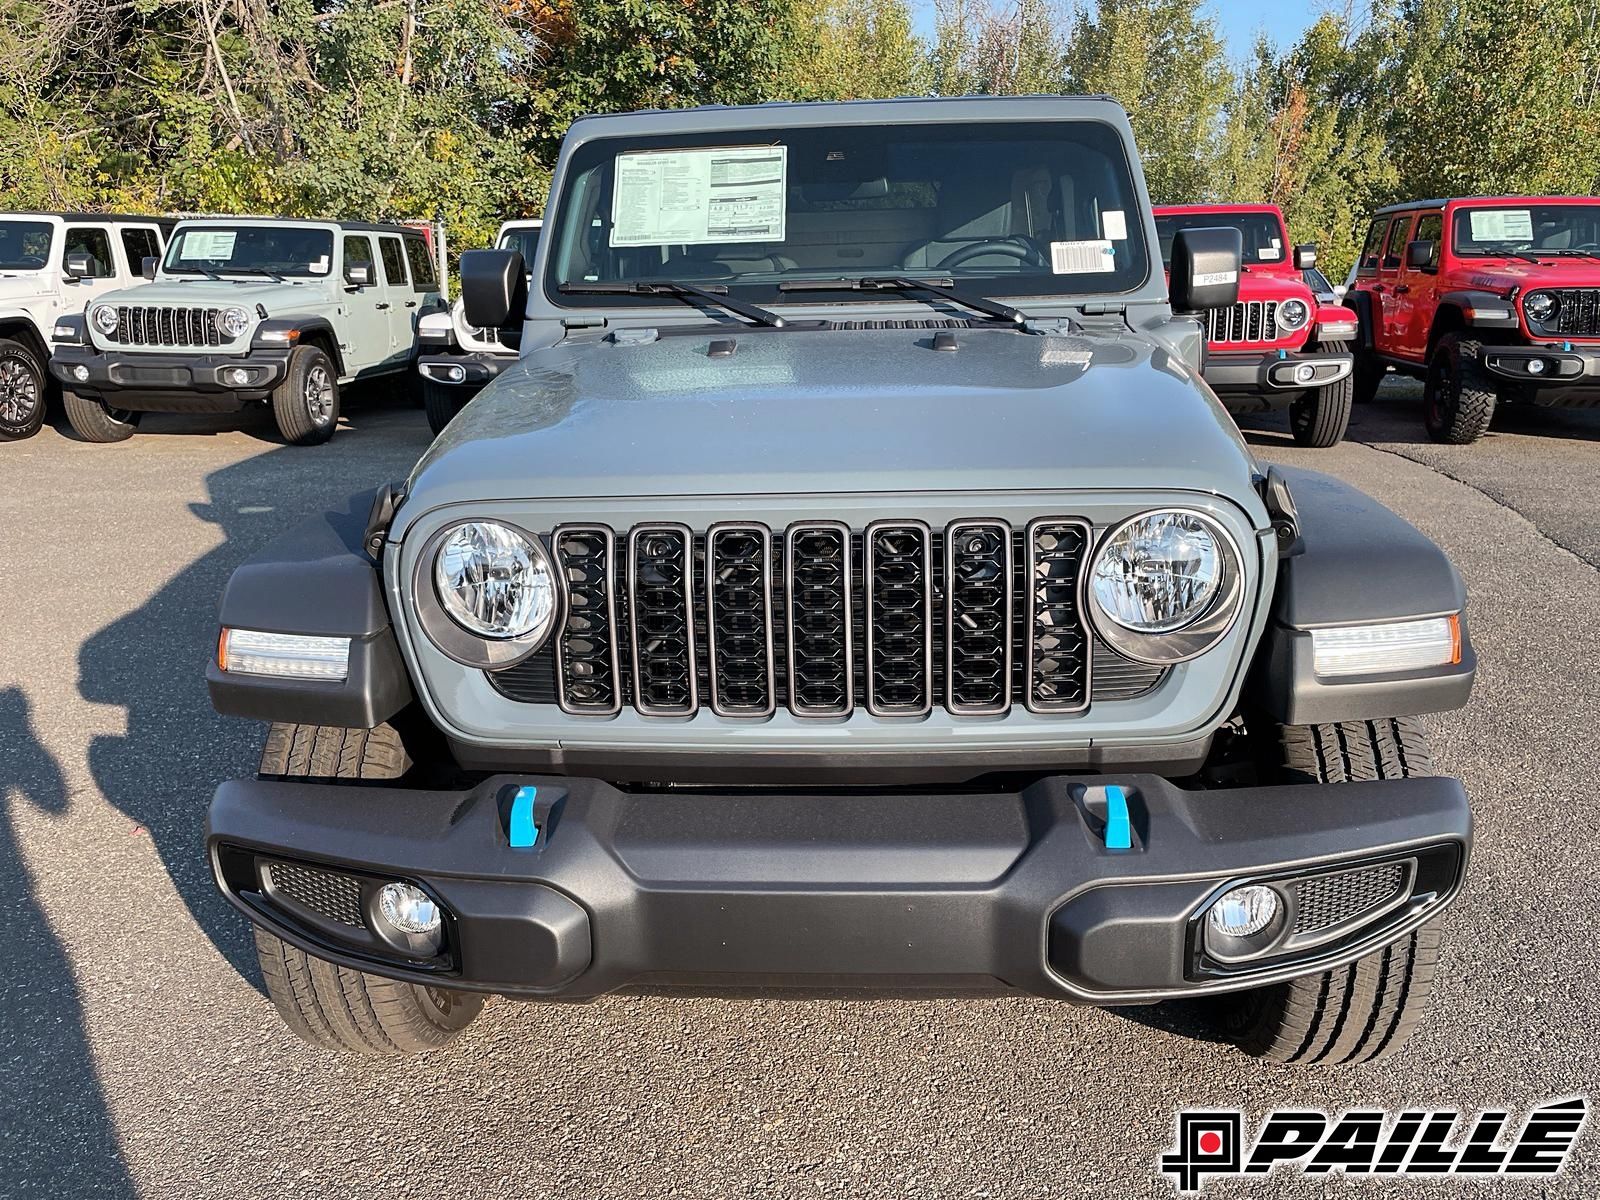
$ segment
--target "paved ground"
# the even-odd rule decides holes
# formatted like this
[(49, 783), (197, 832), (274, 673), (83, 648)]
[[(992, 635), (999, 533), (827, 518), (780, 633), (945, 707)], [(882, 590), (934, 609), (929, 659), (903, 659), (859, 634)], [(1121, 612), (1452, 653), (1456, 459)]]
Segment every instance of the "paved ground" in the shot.
[[(218, 593), (231, 567), (298, 513), (405, 471), (429, 439), (419, 411), (367, 408), (325, 449), (278, 448), (265, 422), (242, 431), (223, 419), (157, 419), (130, 445), (84, 446), (53, 431), (0, 453), (0, 980), (0, 1196), (918, 1196), (1169, 1195), (1152, 1162), (1166, 1148), (1175, 1105), (1365, 1105), (1524, 1106), (1591, 1088), (1599, 1081), (1600, 840), (1595, 834), (1600, 708), (1600, 414), (1531, 414), (1468, 449), (1424, 446), (1414, 402), (1389, 393), (1359, 415), (1352, 443), (1330, 452), (1297, 452), (1270, 428), (1250, 435), (1266, 456), (1329, 469), (1374, 492), (1443, 543), (1468, 578), (1482, 675), (1472, 709), (1436, 722), (1437, 756), (1474, 794), (1480, 838), (1469, 894), (1450, 913), (1441, 1012), (1397, 1063), (1341, 1073), (1267, 1070), (1151, 1011), (1126, 1015), (1030, 1000), (961, 1002), (608, 999), (580, 1009), (495, 1004), (448, 1056), (402, 1064), (328, 1059), (295, 1042), (262, 999), (244, 925), (215, 895), (199, 851), (202, 810), (217, 779), (253, 770), (260, 730), (211, 715), (201, 679)], [(1572, 1173), (1544, 1194), (1593, 1195), (1600, 1184), (1600, 1133), (1589, 1129)]]

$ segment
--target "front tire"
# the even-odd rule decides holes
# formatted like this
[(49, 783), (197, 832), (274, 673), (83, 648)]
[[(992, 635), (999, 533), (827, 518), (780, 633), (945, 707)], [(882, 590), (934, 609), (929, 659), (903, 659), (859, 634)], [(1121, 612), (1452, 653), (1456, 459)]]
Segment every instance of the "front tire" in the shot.
[[(322, 1048), (371, 1056), (398, 1056), (437, 1050), (451, 1043), (483, 1008), (484, 996), (383, 978), (324, 961), (257, 927), (255, 937), (258, 961), (268, 994), (286, 1025), (305, 1041)], [(269, 728), (259, 771), (264, 778), (384, 782), (400, 779), (412, 765), (398, 734), (387, 724), (370, 730), (300, 725), (274, 724)]]
[[(1225, 1034), (1246, 1053), (1274, 1063), (1328, 1065), (1380, 1061), (1401, 1050), (1431, 1009), (1441, 941), (1441, 924), (1437, 918), (1378, 951), (1339, 969), (1218, 998), (1218, 1015)], [(1281, 728), (1280, 769), (1286, 781), (1332, 783), (1433, 774), (1425, 728), (1415, 717)]]
[[(1290, 403), (1290, 425), (1293, 438), (1297, 445), (1315, 448), (1328, 448), (1337, 444), (1344, 436), (1350, 420), (1354, 393), (1353, 373), (1333, 384), (1304, 393)], [(1340, 342), (1330, 342), (1321, 348), (1332, 355), (1349, 352), (1348, 344)]]
[(290, 444), (306, 446), (324, 443), (330, 439), (337, 426), (340, 408), (340, 397), (337, 371), (327, 353), (317, 346), (299, 346), (291, 352), (285, 377), (272, 392), (271, 405), (280, 434)]
[(12, 339), (0, 339), (0, 441), (20, 440), (34, 436), (42, 426), (46, 410), (47, 378), (43, 364), (35, 352), (23, 343)]
[(422, 379), (423, 400), (430, 429), (435, 436), (440, 435), (464, 405), (456, 399), (457, 391), (428, 379)]
[(1489, 428), (1497, 403), (1495, 385), (1479, 364), (1480, 342), (1462, 339), (1458, 334), (1445, 334), (1439, 341), (1429, 361), (1425, 386), (1425, 421), (1428, 432), (1434, 441), (1445, 444), (1464, 445), (1477, 441)]
[(85, 441), (97, 443), (111, 443), (125, 441), (133, 435), (137, 428), (142, 413), (114, 411), (98, 400), (81, 397), (69, 389), (64, 389), (62, 395), (63, 405), (70, 424), (77, 435)]

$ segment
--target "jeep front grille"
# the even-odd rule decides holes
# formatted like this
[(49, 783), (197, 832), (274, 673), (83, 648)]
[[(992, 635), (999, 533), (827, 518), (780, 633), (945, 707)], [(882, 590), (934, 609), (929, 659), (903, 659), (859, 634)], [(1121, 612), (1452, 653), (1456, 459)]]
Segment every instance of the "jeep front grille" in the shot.
[(217, 325), (218, 308), (122, 305), (117, 307), (118, 327), (111, 340), (128, 345), (193, 346), (221, 346), (227, 342)]
[(1251, 301), (1237, 303), (1229, 307), (1209, 310), (1207, 314), (1207, 341), (1211, 343), (1259, 343), (1276, 341), (1279, 336), (1276, 318), (1276, 303), (1271, 301)]
[(1587, 289), (1567, 288), (1553, 290), (1553, 295), (1557, 298), (1558, 308), (1554, 320), (1538, 327), (1548, 334), (1588, 337), (1600, 335), (1600, 289)]
[[(1080, 518), (1050, 517), (1018, 530), (997, 519), (959, 520), (938, 531), (916, 520), (880, 519), (857, 532), (836, 521), (799, 522), (780, 532), (750, 521), (714, 524), (702, 533), (676, 523), (645, 524), (623, 533), (598, 525), (562, 525), (550, 541), (565, 589), (565, 622), (543, 651), (489, 678), (502, 695), (526, 703), (555, 703), (571, 714), (609, 716), (626, 706), (651, 717), (687, 716), (707, 706), (720, 716), (762, 718), (782, 707), (805, 718), (837, 718), (862, 708), (878, 716), (922, 716), (937, 704), (957, 716), (998, 716), (1018, 705), (1037, 713), (1076, 714), (1089, 707), (1095, 659), (1103, 656), (1084, 623), (1078, 599), (1091, 541), (1090, 525)], [(1132, 698), (1158, 685), (1165, 672), (1125, 662), (1106, 651), (1102, 699)]]

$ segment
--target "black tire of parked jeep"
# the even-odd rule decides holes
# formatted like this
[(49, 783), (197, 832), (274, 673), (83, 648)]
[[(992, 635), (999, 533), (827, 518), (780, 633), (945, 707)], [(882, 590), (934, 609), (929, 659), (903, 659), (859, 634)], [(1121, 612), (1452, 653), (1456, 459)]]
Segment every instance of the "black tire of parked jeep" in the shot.
[(1373, 401), (1386, 375), (1386, 368), (1373, 351), (1364, 348), (1358, 343), (1354, 348), (1354, 357), (1351, 379), (1353, 404), (1367, 404)]
[[(1331, 385), (1303, 393), (1290, 403), (1290, 426), (1295, 444), (1313, 448), (1327, 448), (1336, 445), (1344, 436), (1350, 422), (1353, 399), (1353, 376), (1349, 375)], [(1330, 354), (1342, 354), (1348, 351), (1348, 343), (1328, 342), (1321, 346), (1321, 350)]]
[(142, 413), (111, 410), (101, 401), (78, 396), (68, 388), (62, 391), (63, 406), (73, 431), (86, 442), (111, 443), (124, 441), (131, 437), (137, 429)]
[[(1245, 1052), (1275, 1063), (1328, 1065), (1380, 1061), (1400, 1050), (1430, 1010), (1441, 940), (1440, 922), (1436, 919), (1383, 949), (1336, 970), (1218, 998), (1219, 1014), (1224, 1031)], [(1334, 783), (1432, 774), (1426, 731), (1417, 718), (1396, 718), (1281, 728), (1281, 774), (1287, 782)]]
[(1426, 377), (1424, 397), (1426, 427), (1433, 440), (1444, 444), (1463, 445), (1475, 442), (1489, 429), (1497, 403), (1495, 384), (1479, 365), (1480, 342), (1462, 339), (1458, 334), (1446, 334), (1440, 338), (1429, 361)]
[(275, 420), (282, 437), (291, 444), (305, 446), (325, 443), (333, 435), (339, 419), (340, 405), (338, 373), (327, 353), (317, 346), (299, 346), (291, 352), (285, 377), (272, 392), (271, 404)]
[(424, 404), (430, 429), (435, 436), (441, 433), (464, 405), (455, 398), (459, 393), (455, 390), (425, 378), (422, 383)]
[(25, 344), (12, 339), (0, 339), (0, 441), (20, 440), (34, 436), (42, 426), (46, 410), (48, 376), (37, 354)]
[[(258, 928), (254, 931), (258, 960), (269, 996), (286, 1025), (304, 1040), (320, 1047), (371, 1056), (398, 1056), (440, 1049), (450, 1043), (481, 1011), (485, 1000), (481, 995), (400, 982), (353, 970), (315, 957)], [(411, 765), (397, 731), (384, 724), (372, 730), (276, 724), (270, 727), (262, 755), (260, 772), (263, 777), (383, 782), (401, 778)]]

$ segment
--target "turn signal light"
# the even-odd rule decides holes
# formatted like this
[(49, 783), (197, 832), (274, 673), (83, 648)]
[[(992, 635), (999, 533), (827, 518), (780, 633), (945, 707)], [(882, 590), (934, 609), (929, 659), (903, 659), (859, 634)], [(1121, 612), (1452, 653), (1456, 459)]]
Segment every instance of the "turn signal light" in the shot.
[(1331, 627), (1312, 631), (1314, 672), (1325, 677), (1354, 676), (1398, 672), (1458, 664), (1461, 660), (1460, 615), (1446, 617), (1360, 626)]
[(224, 628), (220, 635), (218, 649), (218, 666), (224, 673), (257, 675), (280, 678), (341, 681), (348, 677), (351, 638), (284, 634)]

